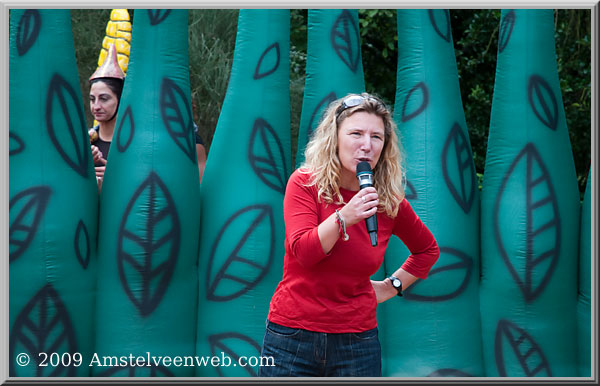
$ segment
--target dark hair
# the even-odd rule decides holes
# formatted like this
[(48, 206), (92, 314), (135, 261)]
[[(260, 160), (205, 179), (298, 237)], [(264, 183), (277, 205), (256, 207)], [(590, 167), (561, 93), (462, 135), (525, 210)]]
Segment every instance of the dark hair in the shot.
[(101, 78), (96, 78), (90, 81), (90, 87), (95, 83), (101, 82), (105, 83), (110, 90), (116, 95), (120, 103), (120, 101), (124, 83), (124, 80), (116, 78), (113, 78), (103, 77)]

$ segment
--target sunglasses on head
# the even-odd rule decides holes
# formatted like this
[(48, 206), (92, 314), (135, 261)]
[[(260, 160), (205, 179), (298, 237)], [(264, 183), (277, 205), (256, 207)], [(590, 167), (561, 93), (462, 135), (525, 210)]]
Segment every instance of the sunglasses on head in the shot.
[(344, 99), (341, 104), (336, 111), (336, 119), (339, 118), (340, 114), (344, 111), (349, 108), (355, 107), (363, 103), (368, 100), (377, 103), (383, 103), (376, 98), (369, 96), (370, 97), (365, 97), (361, 95), (353, 95)]

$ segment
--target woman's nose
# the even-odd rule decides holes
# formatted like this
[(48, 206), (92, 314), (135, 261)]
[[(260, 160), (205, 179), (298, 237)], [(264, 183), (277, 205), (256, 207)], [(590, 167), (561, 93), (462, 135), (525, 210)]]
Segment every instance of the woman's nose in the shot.
[(361, 140), (361, 149), (366, 150), (370, 150), (371, 148), (371, 140), (369, 136), (368, 135), (364, 135)]

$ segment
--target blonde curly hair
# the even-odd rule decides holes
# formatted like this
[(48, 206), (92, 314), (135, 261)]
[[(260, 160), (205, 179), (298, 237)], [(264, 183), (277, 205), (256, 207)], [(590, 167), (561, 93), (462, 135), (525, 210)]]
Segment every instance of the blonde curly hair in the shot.
[[(397, 128), (388, 109), (380, 99), (367, 93), (350, 94), (331, 103), (328, 107), (320, 123), (314, 132), (305, 149), (305, 160), (300, 168), (300, 172), (313, 175), (307, 186), (317, 186), (319, 198), (328, 203), (345, 204), (340, 191), (340, 182), (342, 167), (338, 154), (338, 126), (347, 118), (357, 112), (363, 111), (381, 117), (384, 124), (385, 138), (384, 145), (378, 162), (373, 171), (373, 183), (379, 196), (378, 212), (384, 212), (391, 217), (395, 217), (400, 203), (404, 198), (405, 171), (403, 165), (403, 154), (397, 132)], [(364, 100), (360, 104), (342, 110), (342, 102), (350, 97), (362, 96)]]

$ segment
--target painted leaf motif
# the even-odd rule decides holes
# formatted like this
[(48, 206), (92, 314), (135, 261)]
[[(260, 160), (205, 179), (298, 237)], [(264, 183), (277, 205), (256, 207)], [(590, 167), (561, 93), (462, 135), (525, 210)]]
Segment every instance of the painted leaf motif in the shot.
[(24, 12), (19, 21), (16, 37), (16, 46), (19, 56), (24, 56), (36, 42), (40, 32), (42, 22), (39, 10), (33, 9), (29, 9)]
[[(241, 356), (248, 358), (253, 356), (258, 358), (260, 355), (261, 348), (254, 340), (247, 336), (236, 332), (230, 332), (211, 335), (208, 338), (212, 356), (221, 356), (221, 351), (232, 359), (232, 363), (238, 363)], [(258, 370), (249, 365), (241, 368), (251, 376), (258, 377)], [(221, 369), (221, 366), (217, 366), (216, 369), (220, 376), (234, 376), (231, 374), (224, 374)], [(235, 367), (227, 367), (228, 371), (235, 369)], [(241, 374), (237, 376), (242, 376), (245, 374)]]
[(149, 18), (150, 24), (151, 26), (157, 25), (161, 23), (167, 18), (171, 11), (170, 9), (151, 9), (147, 10)]
[(53, 144), (65, 162), (76, 172), (87, 179), (89, 163), (91, 159), (91, 153), (89, 149), (89, 137), (84, 118), (81, 102), (73, 87), (59, 74), (54, 74), (50, 82), (46, 102), (46, 122), (48, 133)]
[[(528, 332), (508, 320), (501, 319), (498, 324), (495, 337), (495, 358), (498, 371), (500, 376), (504, 377), (508, 376), (513, 377), (532, 377), (537, 376), (548, 377), (552, 377), (550, 366), (541, 348)], [(517, 362), (521, 367), (518, 369), (510, 364)]]
[(125, 152), (131, 143), (135, 132), (135, 126), (131, 106), (127, 106), (122, 117), (119, 117), (119, 125), (117, 130), (116, 141), (117, 149), (121, 152)]
[[(533, 143), (528, 143), (516, 157), (503, 180), (495, 202), (493, 223), (495, 240), (499, 251), (512, 276), (519, 286), (527, 302), (531, 302), (540, 295), (550, 280), (558, 262), (561, 236), (561, 222), (555, 193), (548, 170)], [(503, 216), (505, 212), (514, 213), (523, 213), (525, 217), (524, 221), (517, 221), (512, 217)], [(526, 240), (515, 240), (511, 243), (502, 239), (522, 234), (526, 234)], [(511, 192), (522, 192), (526, 199), (516, 199)], [(522, 253), (506, 251), (512, 249), (525, 250), (525, 259), (521, 257)], [(525, 231), (515, 228), (524, 223)], [(523, 208), (513, 208), (522, 202)]]
[(126, 294), (138, 310), (141, 316), (148, 316), (156, 309), (167, 290), (177, 261), (180, 244), (180, 231), (181, 227), (175, 204), (171, 195), (164, 183), (155, 172), (151, 172), (134, 193), (125, 210), (118, 233), (117, 259), (120, 279)]
[(14, 261), (22, 255), (27, 249), (33, 240), (36, 234), (42, 218), (46, 210), (51, 194), (51, 189), (47, 186), (37, 186), (25, 190), (18, 193), (10, 200), (9, 209), (10, 224), (9, 229), (9, 248), (10, 262)]
[[(427, 85), (423, 82), (419, 82), (409, 91), (403, 103), (401, 118), (401, 122), (406, 122), (412, 119), (422, 113), (428, 105), (429, 99), (429, 94)], [(413, 111), (407, 113), (407, 107), (410, 107)], [(415, 109), (414, 106), (419, 106)]]
[(539, 75), (532, 75), (529, 79), (527, 88), (529, 103), (537, 118), (546, 126), (552, 130), (556, 130), (558, 123), (558, 105), (556, 97), (549, 84)]
[(275, 233), (273, 211), (270, 205), (252, 205), (235, 212), (221, 229), (212, 248), (207, 270), (206, 285), (207, 299), (214, 301), (227, 301), (240, 296), (255, 287), (267, 273), (272, 263), (274, 255)]
[(409, 180), (406, 180), (405, 198), (408, 200), (415, 200), (418, 198), (417, 191)]
[(405, 299), (410, 300), (435, 302), (449, 300), (457, 297), (464, 292), (468, 285), (470, 280), (473, 268), (473, 259), (465, 253), (454, 248), (448, 247), (440, 247), (440, 258), (434, 267), (430, 272), (428, 277), (436, 276), (435, 280), (431, 281), (417, 281), (403, 292)]
[(445, 182), (452, 195), (457, 203), (465, 213), (469, 213), (475, 198), (476, 186), (475, 170), (473, 160), (470, 144), (461, 127), (456, 122), (451, 129), (443, 148), (441, 160), (442, 162), (442, 169)]
[[(10, 360), (10, 376), (34, 376), (38, 377), (45, 376), (75, 376), (76, 367), (72, 366), (66, 367), (61, 364), (57, 366), (37, 366), (42, 359), (37, 353), (43, 352), (48, 353), (74, 353), (78, 351), (75, 333), (71, 319), (65, 306), (59, 295), (51, 284), (46, 284), (24, 307), (15, 320), (10, 332), (10, 358), (14, 359), (17, 354), (22, 353), (28, 354), (32, 362), (29, 366), (23, 367), (15, 366), (15, 360)], [(35, 370), (31, 369), (35, 363)], [(35, 375), (29, 372), (35, 371)]]
[(11, 132), (9, 132), (9, 156), (12, 156), (18, 154), (24, 150), (25, 148), (25, 144), (21, 138), (15, 134)]
[(499, 53), (502, 53), (508, 44), (510, 40), (515, 23), (516, 17), (514, 10), (509, 10), (511, 11), (507, 12), (501, 23), (500, 28), (499, 34), (498, 45)]
[(169, 134), (178, 146), (195, 165), (197, 161), (195, 150), (195, 142), (193, 136), (193, 123), (190, 106), (189, 102), (181, 88), (171, 79), (164, 77), (161, 86), (159, 105), (163, 122)]
[[(336, 93), (332, 91), (323, 98), (318, 104), (314, 110), (311, 116), (309, 124), (307, 130), (307, 139), (310, 139), (311, 135), (318, 124), (322, 115), (322, 111), (332, 102), (337, 99)], [(314, 120), (319, 117), (316, 122)]]
[(436, 371), (428, 375), (428, 377), (471, 377), (474, 376), (468, 373), (467, 373), (460, 370), (449, 368), (444, 368)]
[(280, 62), (280, 48), (279, 43), (276, 42), (271, 45), (265, 49), (258, 62), (254, 72), (253, 77), (256, 80), (263, 78), (275, 72), (279, 66)]
[(331, 44), (338, 56), (347, 67), (354, 73), (356, 72), (359, 66), (360, 56), (360, 39), (359, 30), (354, 17), (352, 15), (348, 10), (343, 10), (334, 23), (330, 32), (330, 38)]
[(447, 42), (450, 42), (451, 38), (451, 34), (450, 17), (449, 11), (445, 9), (429, 9), (428, 12), (431, 23), (434, 29), (439, 36)]
[(88, 230), (82, 220), (80, 220), (75, 231), (74, 244), (75, 253), (78, 260), (84, 269), (86, 269), (89, 263), (91, 250)]
[(283, 147), (277, 134), (269, 123), (265, 119), (259, 118), (255, 120), (250, 138), (248, 152), (249, 162), (256, 175), (269, 187), (283, 194), (285, 191), (287, 179), (287, 167)]
[(128, 365), (126, 366), (120, 366), (110, 367), (106, 370), (98, 374), (98, 376), (103, 377), (174, 377), (175, 375), (166, 367), (161, 365), (157, 366), (153, 365), (149, 366), (132, 366)]

